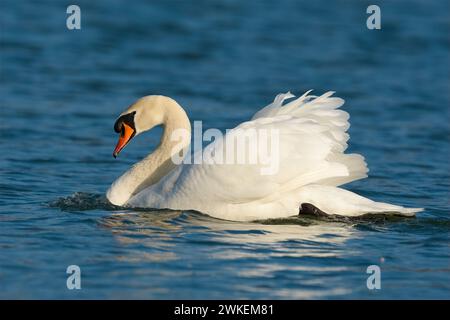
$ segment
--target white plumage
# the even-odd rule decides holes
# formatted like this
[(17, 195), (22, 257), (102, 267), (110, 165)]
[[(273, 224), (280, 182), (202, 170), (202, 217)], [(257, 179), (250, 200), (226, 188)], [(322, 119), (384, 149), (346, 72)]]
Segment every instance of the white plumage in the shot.
[[(243, 221), (270, 218), (280, 218), (298, 214), (300, 205), (304, 203), (310, 203), (326, 213), (348, 216), (354, 216), (370, 213), (380, 213), (393, 212), (404, 215), (412, 215), (420, 209), (397, 206), (373, 201), (337, 187), (346, 183), (367, 177), (368, 170), (363, 157), (358, 154), (345, 154), (349, 137), (346, 131), (349, 127), (349, 113), (339, 109), (345, 102), (342, 98), (332, 97), (333, 92), (328, 92), (318, 97), (309, 95), (309, 91), (302, 96), (283, 105), (284, 100), (295, 97), (290, 93), (278, 95), (271, 104), (257, 112), (250, 121), (243, 122), (220, 139), (213, 142), (203, 150), (203, 159), (214, 161), (219, 151), (223, 151), (225, 155), (230, 152), (227, 142), (244, 132), (278, 131), (278, 169), (275, 174), (261, 174), (261, 170), (268, 165), (260, 162), (253, 164), (184, 164), (170, 167), (162, 172), (159, 168), (167, 157), (157, 157), (159, 164), (151, 155), (142, 161), (142, 170), (137, 173), (137, 169), (133, 167), (114, 183), (108, 192), (108, 199), (115, 204), (136, 207), (166, 208), (181, 210), (196, 210), (218, 218)], [(169, 98), (159, 97), (155, 100), (148, 97), (140, 100), (125, 112), (137, 111), (135, 121), (140, 122), (146, 121), (139, 111), (143, 108), (165, 113), (166, 119), (173, 115), (173, 122), (166, 124), (165, 135), (169, 134), (169, 127), (177, 127), (177, 122), (183, 127), (190, 127), (186, 121), (187, 117), (178, 104)], [(160, 154), (169, 153), (163, 142), (159, 148)], [(161, 176), (157, 181), (148, 178), (156, 175)], [(254, 150), (248, 145), (247, 156)]]

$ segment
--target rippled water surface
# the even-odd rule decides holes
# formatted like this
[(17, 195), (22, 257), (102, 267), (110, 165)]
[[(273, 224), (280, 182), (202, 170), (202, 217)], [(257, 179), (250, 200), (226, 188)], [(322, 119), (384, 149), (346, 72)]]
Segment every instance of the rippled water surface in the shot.
[[(366, 1), (195, 1), (77, 1), (82, 10), (82, 30), (68, 31), (65, 25), (67, 1), (20, 1), (0, 0), (0, 100), (1, 106), (0, 265), (0, 298), (285, 298), (450, 298), (449, 215), (449, 11), (448, 1), (378, 1), (382, 11), (382, 30), (371, 31), (366, 28)], [(161, 130), (137, 137), (116, 161), (111, 156), (116, 137), (112, 127), (116, 116), (137, 97), (156, 93), (171, 96), (184, 106), (192, 120), (203, 120), (204, 128), (230, 128), (247, 119), (280, 92), (291, 90), (297, 94), (312, 88), (318, 93), (333, 89), (347, 101), (344, 107), (351, 114), (350, 151), (364, 154), (371, 170), (369, 179), (350, 184), (346, 188), (380, 201), (427, 209), (415, 218), (370, 218), (354, 220), (301, 218), (245, 223), (222, 221), (194, 212), (120, 210), (107, 203), (103, 194), (113, 180), (156, 146)], [(67, 265), (77, 264), (82, 269), (82, 290), (66, 289)], [(382, 290), (366, 289), (366, 267), (375, 264), (382, 269)]]

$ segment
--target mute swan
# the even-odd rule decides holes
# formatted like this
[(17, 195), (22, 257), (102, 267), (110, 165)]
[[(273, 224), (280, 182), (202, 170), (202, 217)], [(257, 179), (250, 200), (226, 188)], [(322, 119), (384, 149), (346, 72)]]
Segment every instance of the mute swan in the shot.
[[(360, 154), (344, 154), (349, 136), (346, 132), (349, 127), (349, 113), (337, 109), (345, 103), (343, 99), (332, 96), (334, 92), (328, 92), (319, 97), (311, 95), (309, 90), (300, 97), (283, 105), (284, 100), (294, 97), (290, 92), (278, 95), (271, 104), (260, 110), (248, 121), (240, 124), (221, 139), (217, 139), (199, 153), (203, 157), (214, 160), (210, 149), (232, 152), (224, 146), (241, 133), (239, 129), (274, 130), (278, 131), (278, 170), (272, 174), (261, 174), (262, 163), (218, 164), (213, 162), (197, 164), (174, 164), (174, 155), (187, 155), (191, 137), (191, 124), (183, 108), (173, 99), (163, 96), (148, 96), (141, 98), (120, 115), (113, 127), (121, 135), (113, 154), (115, 158), (133, 137), (158, 125), (162, 125), (164, 130), (160, 143), (156, 150), (137, 163), (111, 184), (107, 194), (108, 200), (115, 205), (127, 207), (184, 210), (195, 210), (217, 218), (239, 221), (288, 217), (300, 213), (331, 214), (346, 216), (355, 216), (371, 213), (394, 213), (411, 217), (421, 208), (408, 208), (374, 201), (337, 187), (350, 182), (367, 177), (368, 167)], [(186, 135), (182, 142), (173, 140), (173, 133), (183, 129)]]

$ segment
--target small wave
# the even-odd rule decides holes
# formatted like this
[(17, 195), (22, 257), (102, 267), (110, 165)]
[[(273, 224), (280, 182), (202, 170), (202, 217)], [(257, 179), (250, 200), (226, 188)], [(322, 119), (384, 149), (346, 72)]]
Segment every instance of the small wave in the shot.
[(409, 220), (415, 217), (407, 217), (394, 215), (380, 214), (364, 214), (366, 215), (351, 217), (353, 216), (326, 215), (328, 216), (300, 215), (284, 218), (272, 218), (261, 220), (255, 220), (254, 222), (263, 224), (272, 225), (294, 224), (298, 225), (307, 226), (325, 223), (329, 222), (333, 223), (356, 224), (363, 223), (375, 224), (379, 224)]
[(80, 211), (101, 209), (106, 210), (116, 210), (120, 208), (110, 203), (103, 194), (98, 194), (82, 192), (77, 192), (72, 195), (66, 197), (62, 197), (48, 203), (49, 207), (58, 208), (62, 210), (75, 210)]
[[(390, 222), (403, 221), (410, 218), (401, 217), (393, 215), (366, 214), (366, 215), (355, 217), (351, 217), (331, 215), (321, 217), (309, 215), (300, 215), (283, 218), (274, 218), (255, 220), (252, 222), (269, 225), (298, 225), (307, 226), (321, 224), (329, 222), (335, 223), (354, 224), (366, 223), (375, 224)], [(83, 192), (77, 192), (72, 195), (66, 197), (62, 197), (48, 203), (48, 207), (57, 208), (63, 211), (77, 211), (98, 210), (114, 211), (126, 208), (113, 205), (107, 199), (104, 194), (100, 194)], [(133, 208), (132, 210), (136, 212), (142, 211), (146, 212), (150, 210), (154, 213), (160, 211), (162, 212), (173, 211), (165, 209), (163, 210), (143, 208)], [(194, 215), (197, 214), (210, 218), (212, 218), (199, 212), (187, 210), (189, 211), (183, 211)]]

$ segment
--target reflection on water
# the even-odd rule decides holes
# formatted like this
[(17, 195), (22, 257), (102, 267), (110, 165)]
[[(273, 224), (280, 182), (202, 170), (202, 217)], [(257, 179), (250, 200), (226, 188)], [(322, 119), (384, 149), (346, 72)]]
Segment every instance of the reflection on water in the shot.
[[(104, 274), (102, 278), (88, 278), (91, 288), (89, 295), (108, 297), (125, 297), (115, 291), (111, 293), (101, 289), (112, 286), (128, 288), (126, 298), (264, 298), (268, 297), (290, 299), (356, 297), (407, 297), (416, 284), (410, 283), (411, 290), (404, 290), (409, 287), (404, 281), (414, 276), (416, 282), (433, 280), (435, 290), (446, 292), (447, 286), (438, 285), (446, 278), (449, 271), (443, 264), (449, 258), (438, 254), (433, 257), (433, 251), (440, 252), (448, 245), (448, 221), (437, 219), (409, 218), (390, 216), (369, 216), (353, 218), (298, 216), (247, 223), (220, 220), (195, 212), (165, 210), (123, 209), (110, 205), (102, 194), (78, 193), (51, 202), (50, 206), (72, 215), (76, 212), (85, 216), (96, 216), (92, 229), (98, 235), (95, 239), (105, 239), (99, 243), (88, 243), (96, 249), (85, 261), (92, 261), (87, 274)], [(373, 264), (381, 265), (383, 272), (384, 290), (378, 294), (367, 289), (366, 284), (367, 277), (366, 268)], [(404, 247), (414, 247), (416, 258), (413, 263), (406, 258), (411, 254)], [(411, 236), (404, 230), (415, 230)], [(430, 249), (430, 236), (434, 246)], [(385, 243), (397, 243), (386, 247)], [(402, 286), (391, 285), (402, 282)]]
[[(371, 295), (365, 286), (367, 265), (375, 264), (381, 265), (390, 277), (403, 277), (407, 273), (421, 272), (416, 268), (409, 270), (397, 268), (390, 263), (398, 259), (402, 259), (400, 252), (387, 254), (386, 248), (379, 248), (379, 241), (392, 236), (382, 233), (397, 224), (416, 223), (415, 219), (393, 217), (389, 218), (369, 217), (352, 221), (324, 221), (311, 217), (296, 217), (252, 223), (233, 222), (216, 219), (194, 212), (148, 210), (144, 211), (125, 210), (112, 213), (99, 219), (98, 225), (109, 230), (118, 244), (123, 247), (132, 249), (114, 257), (118, 261), (131, 264), (144, 263), (171, 265), (163, 273), (168, 276), (174, 275), (192, 279), (191, 284), (198, 290), (212, 291), (221, 289), (227, 292), (216, 296), (242, 298), (249, 297), (262, 298), (267, 297), (267, 290), (271, 290), (271, 298), (295, 299)], [(176, 297), (192, 291), (193, 287), (188, 287), (166, 292), (165, 296)], [(450, 270), (434, 268), (438, 275), (444, 275)], [(421, 244), (423, 239), (409, 239), (410, 243)], [(355, 260), (357, 256), (366, 258)], [(402, 289), (393, 287), (393, 291)], [(375, 235), (367, 234), (375, 231)]]
[(191, 229), (195, 231), (208, 233), (209, 241), (228, 243), (265, 244), (287, 241), (296, 241), (311, 242), (311, 245), (341, 243), (352, 234), (343, 224), (330, 225), (321, 224), (302, 226), (302, 219), (297, 217), (289, 219), (283, 219), (283, 224), (268, 224), (236, 222), (212, 218), (199, 213), (168, 210), (162, 210), (134, 211), (130, 210), (110, 215), (101, 219), (99, 225), (110, 229), (113, 234), (121, 238), (130, 238), (126, 241), (134, 242), (140, 240), (147, 241), (153, 241), (152, 246), (158, 245), (160, 239), (163, 246), (172, 239), (167, 234), (178, 235), (183, 235), (183, 225), (189, 225)]
[[(125, 254), (116, 256), (116, 260), (129, 263), (148, 262), (156, 263), (177, 261), (182, 264), (186, 256), (182, 243), (188, 241), (190, 246), (195, 248), (194, 254), (220, 265), (240, 265), (234, 274), (241, 279), (270, 279), (279, 274), (298, 273), (339, 273), (352, 269), (346, 266), (300, 263), (300, 261), (319, 259), (339, 259), (342, 253), (342, 246), (348, 238), (358, 238), (358, 233), (352, 231), (350, 227), (343, 224), (319, 224), (303, 226), (300, 218), (285, 219), (284, 224), (269, 225), (269, 224), (233, 222), (211, 218), (198, 213), (174, 211), (127, 211), (116, 212), (99, 220), (99, 227), (110, 229), (114, 239), (121, 245), (135, 248)], [(311, 298), (325, 294), (307, 288), (311, 286), (323, 288), (323, 279), (310, 279), (304, 283), (305, 289), (290, 290), (286, 289), (277, 290), (277, 298)], [(234, 289), (254, 292), (252, 294), (262, 293), (260, 289), (237, 283)], [(340, 288), (329, 288), (328, 295), (347, 293), (348, 289)], [(283, 263), (284, 260), (298, 261), (297, 264)], [(248, 267), (239, 263), (243, 261), (251, 262)], [(272, 260), (280, 262), (273, 264)]]
[[(195, 299), (214, 298), (277, 298), (290, 299), (355, 297), (377, 298), (409, 296), (418, 282), (433, 283), (433, 294), (447, 291), (448, 259), (440, 253), (448, 246), (448, 222), (438, 219), (420, 219), (398, 218), (376, 219), (372, 217), (350, 220), (317, 219), (313, 217), (298, 217), (249, 223), (219, 220), (196, 212), (161, 210), (140, 210), (122, 209), (108, 205), (101, 194), (79, 193), (52, 201), (49, 205), (57, 211), (45, 217), (36, 216), (37, 221), (46, 221), (49, 227), (36, 228), (32, 220), (20, 220), (21, 213), (4, 215), (3, 223), (16, 224), (16, 229), (5, 230), (4, 237), (20, 239), (20, 228), (29, 232), (29, 241), (22, 240), (3, 244), (2, 250), (9, 250), (10, 261), (2, 260), (7, 279), (9, 273), (22, 270), (15, 283), (30, 282), (39, 289), (39, 297), (87, 298), (191, 298)], [(70, 264), (77, 264), (82, 268), (84, 289), (75, 294), (66, 290), (63, 270)], [(373, 264), (381, 265), (383, 272), (384, 289), (378, 293), (369, 291), (366, 286), (366, 267)], [(21, 252), (19, 245), (26, 244), (31, 251), (37, 237), (50, 245), (58, 244), (58, 256), (47, 250), (38, 250), (22, 261), (19, 254), (16, 258), (11, 252)], [(10, 295), (33, 297), (28, 291), (12, 292), (9, 285), (6, 292)], [(415, 248), (415, 261), (409, 261), (410, 251), (404, 248)], [(49, 272), (60, 276), (49, 279), (45, 275)], [(414, 276), (415, 282), (404, 282)], [(44, 261), (40, 266), (31, 262)], [(384, 246), (394, 242), (396, 246)]]
[[(181, 226), (170, 222), (180, 216), (181, 212), (171, 211), (149, 211), (127, 212), (116, 213), (110, 216), (103, 218), (99, 221), (99, 226), (110, 229), (116, 241), (124, 246), (133, 245), (143, 250), (133, 251), (130, 255), (118, 256), (118, 260), (133, 262), (144, 261), (159, 261), (176, 259), (175, 253), (171, 249), (175, 244), (172, 240), (181, 229)], [(147, 248), (152, 248), (151, 252), (147, 252)]]

